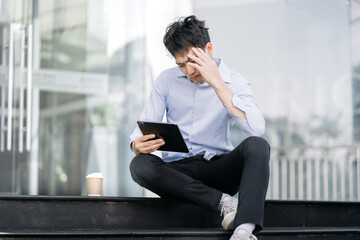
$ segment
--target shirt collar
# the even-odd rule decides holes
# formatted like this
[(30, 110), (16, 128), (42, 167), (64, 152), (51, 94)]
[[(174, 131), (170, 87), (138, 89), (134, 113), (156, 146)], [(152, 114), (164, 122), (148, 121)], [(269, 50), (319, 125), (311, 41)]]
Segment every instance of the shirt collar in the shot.
[[(222, 59), (218, 58), (213, 58), (216, 63), (218, 66), (218, 68), (220, 75), (226, 84), (227, 83), (231, 83), (230, 71), (223, 61)], [(178, 68), (178, 72), (176, 77), (186, 77), (184, 73)]]

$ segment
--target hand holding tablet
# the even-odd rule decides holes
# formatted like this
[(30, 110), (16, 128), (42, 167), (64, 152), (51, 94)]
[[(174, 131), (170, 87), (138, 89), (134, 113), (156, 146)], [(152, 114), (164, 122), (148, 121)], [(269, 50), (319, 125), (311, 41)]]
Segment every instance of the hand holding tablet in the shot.
[(158, 139), (160, 138), (164, 140), (165, 144), (161, 146), (158, 150), (164, 151), (183, 152), (188, 153), (189, 151), (178, 127), (176, 124), (164, 123), (148, 122), (142, 121), (138, 121), (137, 123), (140, 129), (144, 135), (154, 134), (155, 138), (153, 139)]

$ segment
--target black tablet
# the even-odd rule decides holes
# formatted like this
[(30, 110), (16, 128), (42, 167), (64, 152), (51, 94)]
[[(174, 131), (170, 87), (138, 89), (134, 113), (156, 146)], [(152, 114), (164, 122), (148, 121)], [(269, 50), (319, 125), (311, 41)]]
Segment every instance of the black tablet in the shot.
[(180, 152), (188, 153), (189, 151), (178, 127), (176, 124), (164, 123), (149, 122), (143, 121), (138, 121), (137, 123), (140, 129), (144, 135), (153, 134), (155, 134), (155, 139), (158, 138), (162, 138), (164, 141), (166, 143), (157, 150), (165, 151)]

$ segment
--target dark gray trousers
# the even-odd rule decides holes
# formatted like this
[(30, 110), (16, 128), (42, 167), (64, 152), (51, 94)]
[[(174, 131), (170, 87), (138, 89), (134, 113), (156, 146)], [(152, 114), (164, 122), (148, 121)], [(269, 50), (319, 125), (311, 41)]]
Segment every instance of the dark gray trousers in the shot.
[(164, 162), (157, 156), (150, 154), (140, 154), (134, 157), (130, 165), (130, 169), (133, 180), (142, 186), (164, 198), (169, 198), (192, 202), (210, 210), (217, 211), (223, 193), (234, 195), (238, 193), (239, 200), (238, 209), (234, 223), (235, 227), (243, 223), (252, 223), (256, 224), (255, 232), (259, 231), (263, 228), (264, 205), (269, 179), (269, 169), (270, 147), (265, 139), (258, 137), (250, 137), (245, 140), (231, 152), (223, 155), (213, 157), (209, 162), (200, 155), (169, 163)]

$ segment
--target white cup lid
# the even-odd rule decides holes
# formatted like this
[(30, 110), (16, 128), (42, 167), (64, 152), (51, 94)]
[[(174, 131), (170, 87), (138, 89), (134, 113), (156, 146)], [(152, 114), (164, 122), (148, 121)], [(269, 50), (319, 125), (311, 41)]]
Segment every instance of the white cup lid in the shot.
[(85, 177), (88, 178), (104, 178), (103, 174), (101, 173), (92, 173), (90, 174), (89, 174)]

